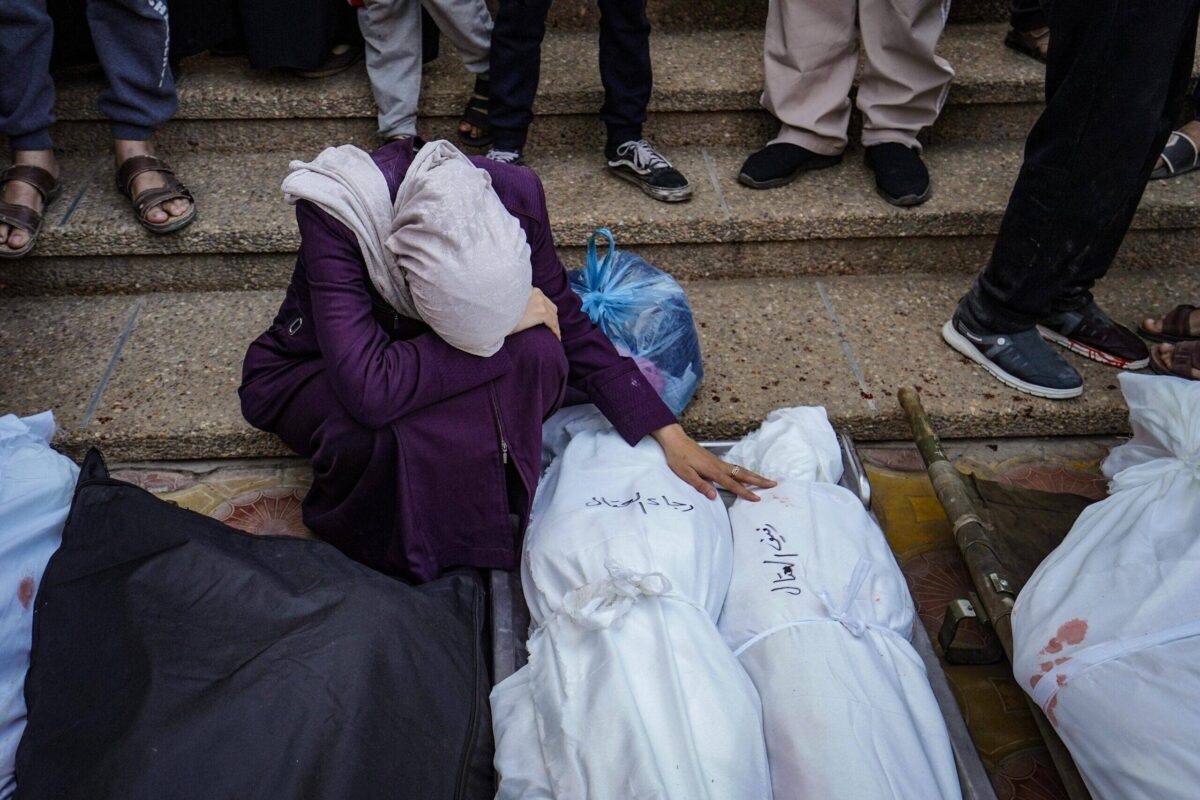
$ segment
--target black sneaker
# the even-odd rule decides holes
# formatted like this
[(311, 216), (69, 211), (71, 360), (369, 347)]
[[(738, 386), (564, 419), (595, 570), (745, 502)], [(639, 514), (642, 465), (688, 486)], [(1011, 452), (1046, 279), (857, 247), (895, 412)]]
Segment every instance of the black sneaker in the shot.
[(512, 150), (506, 150), (493, 147), (486, 155), (487, 159), (510, 165), (523, 165), (523, 155), (520, 151)]
[(891, 142), (865, 147), (865, 163), (874, 172), (877, 191), (888, 202), (899, 207), (909, 207), (921, 204), (928, 200), (932, 193), (929, 174), (917, 148)]
[(1085, 357), (1106, 365), (1124, 369), (1137, 370), (1147, 367), (1150, 362), (1149, 350), (1141, 338), (1128, 328), (1115, 322), (1092, 301), (1079, 310), (1060, 312), (1040, 320), (1037, 328), (1042, 337)]
[(738, 176), (739, 183), (754, 189), (766, 189), (785, 185), (793, 181), (800, 173), (834, 166), (842, 161), (842, 154), (832, 156), (819, 154), (795, 144), (783, 142), (775, 142), (749, 155), (743, 165)]
[(957, 312), (942, 328), (942, 337), (952, 348), (978, 364), (1006, 385), (1023, 392), (1040, 397), (1052, 399), (1068, 399), (1082, 395), (1083, 380), (1076, 370), (1046, 344), (1033, 328), (1014, 334), (992, 334), (973, 331), (962, 320)]
[(655, 199), (666, 202), (682, 202), (692, 198), (693, 189), (687, 179), (644, 138), (606, 147), (608, 168), (612, 174), (637, 186), (646, 194)]

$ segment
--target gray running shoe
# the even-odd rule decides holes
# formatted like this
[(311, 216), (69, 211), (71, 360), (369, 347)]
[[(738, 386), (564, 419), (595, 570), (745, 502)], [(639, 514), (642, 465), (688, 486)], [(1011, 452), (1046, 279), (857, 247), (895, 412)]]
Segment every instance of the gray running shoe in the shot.
[(1051, 399), (1068, 399), (1082, 395), (1083, 381), (1079, 373), (1044, 341), (1035, 328), (1012, 334), (990, 334), (971, 330), (956, 313), (942, 328), (942, 337), (952, 348), (981, 366), (1004, 384), (1025, 393)]

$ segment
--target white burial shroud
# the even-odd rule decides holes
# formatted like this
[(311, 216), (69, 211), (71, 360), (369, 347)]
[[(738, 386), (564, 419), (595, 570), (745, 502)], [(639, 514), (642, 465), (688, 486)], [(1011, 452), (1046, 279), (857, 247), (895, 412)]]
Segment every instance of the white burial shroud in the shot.
[(909, 641), (915, 614), (905, 582), (883, 534), (855, 495), (836, 484), (842, 473), (840, 448), (823, 408), (793, 408), (774, 411), (762, 427), (736, 445), (727, 459), (779, 481), (776, 488), (760, 491), (760, 503), (736, 500), (729, 512), (735, 541), (732, 582), (718, 626), (760, 692), (774, 797), (792, 800), (957, 800), (961, 794), (948, 734), (921, 661)]
[(1013, 613), (1014, 677), (1043, 709), (1064, 741), (1095, 800), (1190, 800), (1200, 796), (1200, 554), (1200, 383), (1173, 377), (1123, 373), (1119, 381), (1129, 408), (1133, 439), (1111, 451), (1102, 468), (1110, 480), (1109, 497), (1086, 508), (1061, 544), (1043, 561), (1020, 592)]
[(534, 627), (529, 642), (530, 664), (492, 690), (501, 798), (579, 800), (721, 800), (771, 797), (759, 699), (752, 683), (719, 635), (715, 623), (728, 587), (732, 550), (728, 517), (721, 501), (708, 501), (671, 472), (657, 443), (649, 437), (631, 449), (593, 407), (565, 409), (547, 423), (545, 437), (553, 459), (538, 488), (522, 560), (522, 580)]

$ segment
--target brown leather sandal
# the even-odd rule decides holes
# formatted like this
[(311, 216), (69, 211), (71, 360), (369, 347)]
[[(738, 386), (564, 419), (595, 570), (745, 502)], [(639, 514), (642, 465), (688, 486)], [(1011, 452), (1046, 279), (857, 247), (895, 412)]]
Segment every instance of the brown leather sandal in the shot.
[(1014, 50), (1030, 57), (1042, 63), (1046, 63), (1050, 37), (1050, 32), (1048, 27), (1032, 31), (1020, 31), (1011, 27), (1005, 38), (1005, 45)]
[(1171, 344), (1200, 339), (1200, 330), (1192, 330), (1189, 323), (1192, 312), (1196, 311), (1198, 307), (1188, 304), (1182, 304), (1177, 306), (1170, 312), (1162, 318), (1162, 330), (1158, 333), (1148, 330), (1143, 323), (1139, 326), (1139, 332), (1142, 337), (1152, 341)]
[(1200, 380), (1195, 374), (1200, 372), (1200, 340), (1189, 340), (1172, 345), (1172, 351), (1169, 364), (1161, 361), (1156, 348), (1151, 350), (1151, 370), (1157, 374), (1177, 376), (1188, 380)]
[[(154, 234), (167, 234), (181, 229), (192, 223), (196, 216), (196, 206), (192, 194), (177, 178), (168, 164), (155, 156), (137, 155), (126, 159), (117, 170), (116, 181), (118, 191), (132, 203), (139, 223)], [(188, 212), (179, 217), (173, 217), (162, 223), (155, 223), (148, 220), (146, 215), (151, 208), (176, 199), (187, 199), (191, 204)], [(132, 183), (135, 177), (146, 172), (159, 172), (164, 174), (164, 186), (140, 192), (136, 197), (132, 196)]]
[(61, 192), (62, 183), (47, 170), (34, 165), (14, 164), (0, 172), (0, 187), (13, 180), (27, 183), (41, 195), (43, 208), (40, 212), (21, 204), (0, 201), (0, 223), (29, 233), (29, 239), (25, 245), (18, 249), (11, 248), (6, 244), (0, 246), (0, 258), (15, 259), (23, 257), (34, 248), (47, 210)]

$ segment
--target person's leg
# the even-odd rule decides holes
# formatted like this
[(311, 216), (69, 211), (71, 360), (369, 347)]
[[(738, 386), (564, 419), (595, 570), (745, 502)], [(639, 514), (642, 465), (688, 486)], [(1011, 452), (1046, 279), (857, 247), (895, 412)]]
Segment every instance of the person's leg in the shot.
[(1022, 32), (1029, 32), (1038, 31), (1048, 26), (1046, 12), (1043, 6), (1043, 0), (1011, 0), (1010, 9), (1010, 24), (1013, 29)]
[(532, 110), (540, 75), (540, 51), (545, 32), (545, 21), (552, 0), (499, 0), (492, 36), (490, 59), (491, 95), (489, 99), (489, 117), (494, 137), (493, 151), (519, 153), (523, 150), (533, 115)]
[(1050, 32), (1044, 0), (1012, 0), (1010, 8), (1010, 28), (1006, 34), (1004, 42), (1010, 48), (1044, 63), (1047, 59), (1050, 40)]
[(605, 96), (600, 115), (606, 129), (605, 155), (610, 173), (635, 185), (651, 198), (666, 202), (682, 202), (691, 198), (693, 191), (687, 179), (657, 148), (644, 138), (643, 127), (652, 87), (652, 71), (649, 40), (650, 26), (646, 13), (646, 0), (600, 0), (599, 65)]
[(371, 0), (358, 10), (358, 18), (365, 45), (365, 60), (372, 90), (378, 110), (378, 132), (382, 139), (415, 136), (417, 109), (421, 82), (422, 66), (420, 0)]
[(487, 123), (487, 103), (490, 96), (490, 82), (488, 74), (493, 21), (484, 0), (423, 0), (424, 7), (440, 29), (459, 53), (467, 70), (477, 77), (473, 93), (458, 129), (460, 137), (469, 144), (477, 146), (485, 144), (490, 137), (490, 127)]
[(1155, 3), (1131, 3), (1120, 0), (1058, 0), (1051, 6), (1051, 27), (1056, 38), (1047, 75), (1047, 106), (1027, 139), (1025, 159), (1013, 189), (991, 260), (960, 304), (960, 313), (990, 332), (1013, 332), (1031, 328), (1071, 286), (1087, 287), (1105, 273), (1125, 233), (1168, 129), (1172, 92), (1178, 90), (1180, 65), (1191, 60), (1196, 26), (1197, 0), (1165, 0)]
[[(53, 40), (53, 25), (43, 0), (0, 0), (0, 93), (0, 133), (8, 137), (14, 164), (40, 167), (57, 178), (58, 168), (53, 152), (50, 128), (53, 122), (54, 88), (49, 69)], [(35, 187), (23, 181), (11, 180), (0, 186), (0, 201), (29, 209), (40, 214), (44, 209), (43, 198)], [(0, 247), (13, 251), (21, 250), (29, 244), (31, 232), (0, 223)]]
[(1173, 93), (1181, 91), (1180, 64), (1191, 61), (1197, 21), (1198, 0), (1167, 0), (1157, 3), (1131, 3), (1124, 0), (1057, 0), (1051, 7), (1050, 25), (1055, 37), (1047, 72), (1047, 107), (1027, 138), (1025, 159), (1013, 190), (990, 261), (942, 331), (949, 344), (1006, 383), (1024, 391), (1050, 397), (1078, 396), (1083, 382), (1076, 371), (1045, 344), (1034, 325), (1043, 322), (1041, 334), (1075, 349), (1068, 340), (1083, 329), (1089, 339), (1112, 340), (1122, 348), (1129, 344), (1125, 332), (1091, 303), (1072, 316), (1055, 313), (1064, 302), (1091, 300), (1087, 290), (1106, 271), (1128, 227), (1166, 134)]
[[(98, 99), (99, 110), (110, 120), (115, 143), (116, 162), (118, 166), (133, 157), (152, 154), (150, 140), (154, 131), (172, 117), (178, 107), (174, 81), (169, 62), (169, 21), (166, 0), (88, 0), (87, 17), (98, 57), (109, 83)], [(161, 224), (184, 217), (192, 212), (190, 200), (178, 198), (153, 206), (144, 216), (152, 223)], [(164, 173), (151, 170), (136, 176), (132, 183), (132, 195), (169, 185)]]
[(946, 21), (946, 4), (941, 0), (859, 0), (859, 23), (865, 60), (859, 84), (856, 103), (863, 115), (862, 144), (867, 147), (889, 142), (920, 149), (917, 135), (935, 122), (944, 104), (954, 72), (949, 63), (935, 52)]
[(849, 93), (857, 70), (858, 33), (856, 26), (856, 3), (851, 0), (813, 0), (806, 2), (770, 0), (765, 33), (763, 107), (781, 122), (779, 134), (773, 141), (798, 145), (812, 152), (827, 156), (840, 155), (846, 146), (850, 112)]
[(858, 33), (855, 20), (857, 3), (853, 0), (817, 0), (802, 3), (785, 0), (770, 0), (764, 36), (764, 88), (761, 100), (763, 107), (782, 123), (778, 136), (762, 148), (749, 155), (739, 171), (738, 182), (753, 189), (767, 189), (786, 185), (804, 172), (830, 167), (840, 163), (846, 145), (850, 111), (849, 94), (857, 66)]
[(599, 67), (604, 90), (604, 101), (600, 111), (601, 120), (605, 124), (608, 144), (615, 145), (643, 138), (642, 131), (652, 87), (652, 69), (649, 44), (650, 26), (645, 10), (646, 0), (599, 0), (600, 16), (599, 51)]
[(878, 193), (891, 203), (900, 206), (914, 206), (926, 201), (932, 192), (929, 173), (920, 157), (921, 146), (916, 136), (935, 122), (944, 104), (954, 72), (946, 60), (938, 56), (935, 51), (946, 22), (947, 5), (941, 0), (861, 0), (859, 6), (859, 25), (866, 58), (857, 93), (857, 104), (863, 115), (863, 140), (867, 164), (874, 173)]

